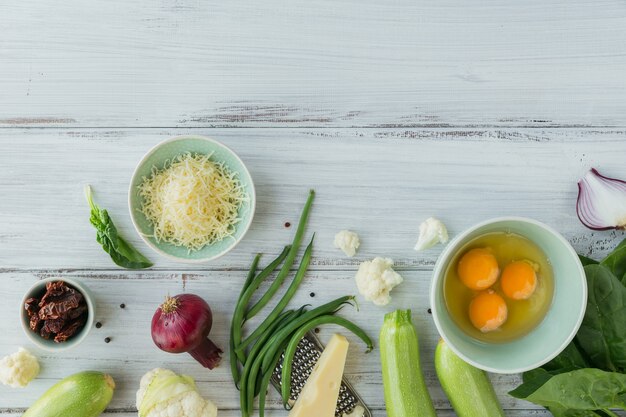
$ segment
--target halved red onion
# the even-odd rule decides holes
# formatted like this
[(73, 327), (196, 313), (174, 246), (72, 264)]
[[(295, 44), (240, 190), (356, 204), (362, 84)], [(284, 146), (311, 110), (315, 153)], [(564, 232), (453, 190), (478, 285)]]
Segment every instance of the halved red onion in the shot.
[(607, 177), (602, 175), (594, 168), (592, 167), (578, 183), (579, 192), (577, 202), (577, 214), (580, 220), (586, 227), (596, 230), (621, 229), (626, 229), (626, 181)]

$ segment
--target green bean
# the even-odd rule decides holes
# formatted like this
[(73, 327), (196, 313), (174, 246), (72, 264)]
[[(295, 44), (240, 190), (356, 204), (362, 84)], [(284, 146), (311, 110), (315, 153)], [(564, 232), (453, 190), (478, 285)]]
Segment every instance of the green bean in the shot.
[(304, 313), (306, 309), (310, 305), (305, 305), (296, 310), (290, 310), (284, 313), (268, 328), (267, 332), (262, 335), (255, 343), (250, 350), (248, 357), (247, 362), (249, 358), (254, 358), (261, 350), (265, 345), (267, 341), (271, 338), (276, 331), (292, 321), (296, 319)]
[[(281, 340), (285, 337), (290, 338), (292, 333), (297, 330), (308, 322), (318, 317), (326, 315), (333, 315), (340, 311), (343, 307), (343, 305), (348, 304), (352, 305), (352, 302), (345, 302), (336, 308), (331, 310), (321, 311), (315, 315), (308, 316), (308, 320), (301, 320), (298, 326), (291, 327), (291, 333), (287, 334), (288, 333), (278, 334), (277, 340)], [(268, 359), (264, 359), (262, 370), (264, 371), (268, 369)], [(269, 344), (276, 345), (273, 343), (273, 339), (270, 339)]]
[(286, 278), (294, 262), (300, 246), (308, 220), (308, 217), (315, 194), (314, 190), (310, 190), (308, 198), (301, 214), (297, 230), (290, 250), (281, 269), (277, 275), (274, 281), (268, 290), (257, 303), (252, 306), (245, 314), (245, 319), (248, 320), (255, 316), (271, 299), (278, 290)]
[[(240, 371), (238, 364), (238, 358), (235, 352), (235, 348), (241, 340), (241, 334), (239, 331), (239, 341), (237, 341), (234, 329), (235, 327), (235, 321), (231, 321), (229, 346), (230, 348), (229, 357), (231, 373), (237, 389), (239, 388)], [(254, 258), (245, 282), (240, 293), (239, 298), (240, 299), (254, 278), (261, 254), (257, 254)]]
[(241, 363), (245, 362), (245, 355), (243, 351), (236, 349), (240, 346), (242, 337), (241, 335), (244, 315), (244, 311), (251, 297), (261, 284), (278, 266), (285, 258), (289, 252), (291, 246), (286, 246), (278, 257), (275, 259), (265, 268), (250, 282), (248, 284), (239, 299), (234, 312), (231, 326), (234, 349), (230, 351), (235, 353), (237, 358)]
[(264, 320), (253, 332), (253, 333), (241, 342), (240, 347), (245, 349), (251, 342), (257, 339), (260, 335), (264, 333), (271, 324), (281, 313), (295, 294), (305, 276), (311, 257), (313, 245), (313, 241), (315, 236), (314, 234), (311, 240), (305, 251), (299, 267), (290, 286), (272, 311)]
[(264, 417), (265, 403), (267, 392), (268, 387), (275, 368), (276, 368), (282, 354), (282, 352), (286, 343), (283, 343), (283, 347), (275, 354), (272, 361), (273, 365), (271, 369), (263, 374), (259, 388), (259, 417)]
[[(267, 340), (274, 334), (276, 330), (281, 328), (286, 323), (288, 323), (293, 320), (302, 315), (305, 310), (310, 305), (305, 305), (296, 310), (291, 310), (288, 312), (292, 313), (287, 317), (276, 319), (278, 323), (273, 324), (271, 328), (260, 338), (255, 346), (258, 348), (254, 351), (255, 352), (251, 351), (250, 357), (257, 354), (265, 344)], [(259, 395), (260, 383), (262, 379), (262, 375), (258, 375), (255, 387), (255, 397)], [(281, 317), (285, 316), (284, 312)], [(285, 344), (286, 347), (286, 341)], [(281, 352), (282, 355), (282, 349)]]
[(282, 326), (292, 321), (300, 315), (301, 315), (305, 307), (304, 306), (297, 310), (289, 310), (281, 314), (268, 330), (267, 334), (260, 338), (253, 347), (244, 363), (244, 369), (240, 379), (240, 399), (242, 412), (245, 408), (247, 410), (245, 402), (247, 398), (247, 376), (249, 372), (249, 367), (246, 367), (246, 363), (254, 359), (272, 333)]
[(242, 396), (245, 383), (246, 389), (247, 400), (241, 401), (251, 407), (254, 399), (254, 385), (262, 363), (266, 363), (265, 369), (267, 370), (269, 360), (275, 355), (279, 348), (281, 343), (285, 341), (292, 333), (311, 320), (317, 317), (327, 314), (336, 312), (340, 307), (354, 299), (354, 296), (344, 296), (318, 307), (303, 314), (277, 331), (264, 345), (258, 353), (254, 355), (250, 354), (243, 371), (241, 383)]
[(341, 317), (330, 315), (325, 315), (316, 318), (310, 321), (297, 330), (292, 336), (285, 350), (285, 354), (283, 362), (281, 380), (281, 394), (283, 402), (283, 406), (287, 409), (287, 401), (289, 400), (291, 384), (291, 375), (293, 359), (300, 342), (305, 336), (307, 332), (321, 325), (328, 324), (333, 324), (341, 326), (350, 331), (363, 340), (367, 346), (367, 354), (373, 349), (373, 342), (363, 330), (355, 324), (348, 320)]
[(239, 361), (235, 351), (235, 346), (232, 335), (233, 330), (233, 326), (231, 322), (231, 336), (229, 340), (229, 350), (230, 348), (229, 356), (230, 368), (234, 383), (236, 388), (239, 389), (239, 382), (241, 377), (241, 373), (239, 367)]
[(261, 253), (258, 253), (254, 258), (249, 270), (249, 271), (241, 291), (240, 292), (239, 297), (241, 297), (252, 281), (255, 277), (259, 262), (262, 255)]
[[(252, 406), (254, 399), (255, 388), (254, 385), (257, 376), (261, 367), (262, 362), (265, 356), (268, 355), (274, 356), (276, 352), (269, 353), (272, 345), (268, 342), (263, 348), (259, 354), (252, 361), (252, 356), (244, 368), (244, 372), (242, 380), (242, 388), (245, 378), (247, 384), (245, 393), (246, 397), (245, 403), (247, 406), (247, 412), (252, 413)], [(244, 394), (243, 388), (241, 394)]]

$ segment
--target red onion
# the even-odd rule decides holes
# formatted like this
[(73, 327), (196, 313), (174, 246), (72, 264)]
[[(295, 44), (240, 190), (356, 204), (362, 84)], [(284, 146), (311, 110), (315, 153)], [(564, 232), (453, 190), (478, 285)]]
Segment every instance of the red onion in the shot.
[(580, 220), (586, 227), (596, 230), (619, 229), (626, 229), (626, 182), (621, 180), (603, 176), (593, 167), (578, 183), (579, 192), (577, 202), (577, 214)]
[(167, 352), (174, 353), (188, 352), (195, 359), (206, 368), (213, 369), (218, 365), (221, 359), (220, 355), (222, 351), (207, 337), (212, 327), (212, 313), (208, 304), (201, 297), (191, 294), (183, 294), (172, 297), (167, 296), (164, 303), (159, 306), (152, 319), (151, 331), (154, 343), (161, 349)]

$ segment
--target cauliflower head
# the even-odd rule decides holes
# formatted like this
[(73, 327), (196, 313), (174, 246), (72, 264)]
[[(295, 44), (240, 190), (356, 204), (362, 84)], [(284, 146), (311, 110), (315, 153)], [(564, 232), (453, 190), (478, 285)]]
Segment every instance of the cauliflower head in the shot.
[(361, 263), (355, 277), (356, 282), (359, 292), (363, 295), (365, 299), (371, 301), (377, 305), (387, 305), (390, 301), (390, 291), (399, 284), (403, 282), (403, 278), (396, 272), (392, 269), (393, 263), (393, 259), (377, 257), (372, 260)]
[(29, 351), (21, 347), (18, 352), (0, 359), (0, 383), (16, 388), (22, 388), (27, 386), (40, 372), (40, 366), (36, 357), (32, 355)]
[(334, 242), (335, 247), (342, 250), (347, 256), (351, 257), (355, 255), (357, 250), (360, 245), (360, 240), (358, 234), (354, 232), (347, 230), (342, 230), (335, 235)]
[(140, 382), (140, 387), (136, 395), (136, 404), (140, 417), (217, 417), (217, 408), (212, 402), (201, 397), (192, 378), (185, 375), (179, 375), (167, 369), (156, 368), (144, 375)]

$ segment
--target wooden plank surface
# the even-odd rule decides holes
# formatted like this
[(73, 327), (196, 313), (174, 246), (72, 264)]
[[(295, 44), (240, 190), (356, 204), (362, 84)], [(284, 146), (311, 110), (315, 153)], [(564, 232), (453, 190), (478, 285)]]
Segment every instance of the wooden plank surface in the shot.
[[(605, 253), (622, 234), (592, 233), (581, 225), (575, 216), (576, 181), (590, 166), (597, 166), (609, 175), (619, 176), (626, 150), (626, 131), (611, 129), (414, 130), (410, 129), (197, 129), (192, 132), (216, 137), (238, 153), (250, 169), (257, 188), (258, 208), (252, 229), (241, 244), (227, 256), (198, 269), (248, 268), (252, 252), (271, 252), (290, 240), (292, 231), (284, 227), (285, 221), (295, 224), (309, 188), (316, 188), (317, 195), (310, 225), (319, 238), (313, 265), (320, 269), (354, 269), (360, 260), (381, 254), (393, 257), (401, 268), (431, 268), (439, 252), (414, 253), (420, 221), (434, 214), (444, 219), (453, 235), (486, 218), (507, 215), (534, 217), (560, 230), (581, 253)], [(6, 145), (0, 155), (0, 186), (4, 193), (0, 201), (0, 253), (6, 270), (111, 269), (110, 259), (96, 245), (82, 186), (88, 183), (93, 185), (98, 203), (107, 208), (126, 237), (152, 257), (159, 269), (179, 270), (181, 265), (153, 255), (134, 232), (127, 209), (128, 184), (136, 163), (147, 150), (167, 137), (186, 132), (174, 129), (102, 130), (0, 129), (0, 141)], [(354, 228), (364, 236), (359, 258), (346, 259), (331, 245), (334, 234), (343, 228)]]
[[(118, 386), (115, 397), (109, 408), (111, 412), (134, 411), (135, 394), (141, 375), (156, 367), (163, 367), (193, 376), (204, 396), (214, 400), (219, 409), (232, 410), (235, 416), (239, 404), (238, 393), (233, 385), (227, 363), (210, 372), (200, 366), (187, 355), (173, 355), (162, 352), (156, 348), (150, 338), (149, 325), (153, 312), (167, 293), (173, 295), (184, 291), (200, 295), (209, 301), (214, 311), (214, 330), (210, 335), (218, 345), (224, 347), (228, 344), (227, 333), (233, 306), (245, 275), (244, 271), (230, 272), (221, 271), (180, 273), (150, 272), (120, 274), (118, 271), (63, 274), (81, 280), (97, 295), (96, 319), (102, 323), (101, 329), (94, 328), (86, 341), (79, 348), (56, 354), (37, 352), (44, 364), (43, 372), (30, 388), (13, 397), (11, 405), (16, 408), (26, 408), (53, 382), (77, 370), (96, 369), (112, 374)], [(413, 308), (414, 321), (420, 336), (424, 372), (436, 406), (443, 409), (450, 408), (436, 380), (432, 360), (438, 336), (428, 312), (428, 291), (430, 271), (401, 271), (406, 281), (393, 296), (393, 303), (383, 309), (362, 301), (360, 311), (346, 309), (340, 314), (358, 323), (373, 337), (377, 336), (385, 312), (398, 308)], [(376, 416), (384, 416), (379, 356), (378, 348), (366, 355), (364, 346), (354, 337), (347, 335), (352, 343), (346, 370), (349, 379), (374, 410)], [(319, 305), (344, 294), (355, 294), (353, 271), (311, 271), (293, 302), (294, 306), (309, 304)], [(4, 273), (0, 277), (7, 287), (8, 299), (19, 300), (25, 292), (41, 275), (29, 273)], [(494, 382), (503, 405), (507, 408), (536, 408), (505, 394), (519, 383), (519, 377), (495, 376)], [(12, 326), (5, 331), (0, 344), (0, 352), (9, 351), (16, 345), (28, 343), (19, 326)], [(19, 322), (18, 311), (14, 302), (0, 307), (0, 314), (13, 322)], [(320, 328), (320, 337), (325, 341), (336, 328), (330, 326)], [(270, 408), (280, 410), (277, 397), (272, 391)], [(284, 415), (282, 411), (275, 411), (272, 416)], [(105, 337), (111, 337), (110, 343), (103, 342)]]
[[(68, 275), (83, 280), (97, 293), (98, 317), (104, 327), (93, 330), (83, 346), (59, 355), (35, 351), (42, 357), (43, 373), (26, 391), (0, 386), (0, 416), (17, 416), (53, 382), (70, 373), (89, 368), (110, 371), (118, 383), (117, 393), (106, 415), (135, 416), (133, 396), (142, 373), (161, 365), (196, 377), (201, 392), (219, 405), (221, 417), (239, 416), (237, 399), (225, 367), (208, 373), (187, 357), (162, 354), (150, 342), (148, 320), (166, 293), (196, 292), (210, 300), (216, 316), (215, 340), (223, 346), (234, 299), (254, 252), (273, 254), (292, 238), (293, 227), (309, 188), (318, 191), (309, 230), (318, 233), (311, 269), (293, 304), (322, 302), (340, 294), (356, 292), (353, 277), (359, 262), (379, 255), (392, 257), (406, 282), (395, 291), (393, 304), (383, 309), (365, 303), (360, 312), (345, 311), (375, 337), (386, 310), (411, 307), (420, 335), (426, 375), (440, 417), (453, 417), (434, 375), (431, 358), (438, 336), (428, 312), (427, 286), (440, 248), (417, 254), (413, 249), (420, 221), (434, 214), (444, 220), (453, 235), (486, 218), (507, 215), (531, 216), (558, 229), (581, 254), (600, 258), (625, 236), (622, 232), (592, 232), (582, 227), (575, 215), (576, 180), (592, 165), (613, 176), (623, 177), (626, 148), (626, 3), (620, 0), (485, 0), (480, 2), (405, 0), (214, 1), (28, 0), (3, 2), (0, 10), (0, 292), (3, 297), (0, 357), (28, 343), (17, 324), (17, 304), (26, 288), (41, 277)], [(136, 163), (149, 148), (168, 137), (189, 133), (213, 136), (234, 149), (249, 167), (257, 186), (258, 210), (251, 230), (236, 250), (208, 265), (185, 266), (156, 257), (137, 237), (130, 222), (126, 201), (128, 182)], [(88, 183), (94, 185), (97, 201), (109, 210), (123, 235), (156, 262), (151, 270), (133, 273), (116, 268), (97, 244), (81, 189)], [(377, 352), (364, 356), (355, 341), (346, 374), (380, 417), (385, 415)], [(550, 414), (505, 394), (520, 381), (518, 376), (491, 376), (508, 417), (544, 417)], [(332, 247), (333, 234), (346, 227), (360, 232), (363, 246), (352, 260)], [(270, 417), (284, 416), (273, 394)]]
[(507, 0), (464, 1), (384, 0), (325, 0), (284, 2), (276, 0), (197, 1), (191, 0), (124, 1), (70, 0), (59, 2), (28, 0), (3, 3), (0, 18), (0, 126), (126, 126), (130, 127), (287, 126), (438, 126), (457, 125), (540, 126), (626, 126), (626, 53), (626, 4), (620, 0), (530, 0), (518, 3)]
[[(625, 235), (620, 232), (593, 233), (583, 228), (575, 217), (576, 179), (590, 166), (599, 166), (609, 175), (620, 175), (626, 150), (625, 131), (614, 129), (198, 129), (192, 132), (216, 137), (237, 151), (250, 169), (256, 181), (259, 203), (253, 228), (240, 247), (215, 263), (189, 267), (157, 258), (135, 237), (126, 207), (126, 190), (132, 170), (141, 155), (160, 140), (183, 132), (178, 129), (1, 129), (0, 178), (0, 240), (2, 293), (12, 302), (0, 304), (0, 315), (7, 317), (0, 342), (0, 355), (9, 353), (21, 344), (31, 347), (17, 324), (18, 302), (30, 284), (47, 276), (68, 276), (81, 279), (97, 294), (97, 319), (103, 323), (80, 347), (57, 355), (34, 350), (42, 357), (43, 373), (28, 390), (14, 391), (0, 386), (0, 415), (14, 415), (25, 408), (52, 383), (67, 374), (90, 368), (111, 372), (119, 387), (108, 412), (124, 416), (133, 414), (134, 395), (141, 375), (154, 367), (167, 367), (196, 377), (201, 393), (219, 404), (223, 417), (238, 416), (238, 399), (225, 366), (209, 373), (188, 357), (165, 354), (154, 347), (149, 336), (149, 317), (165, 295), (186, 291), (199, 294), (209, 300), (215, 313), (214, 338), (219, 345), (227, 346), (227, 329), (233, 304), (254, 252), (266, 252), (266, 260), (292, 238), (293, 228), (284, 228), (284, 221), (295, 223), (309, 186), (318, 191), (308, 232), (317, 232), (313, 266), (292, 305), (319, 304), (340, 295), (356, 293), (353, 277), (359, 262), (377, 255), (393, 257), (406, 281), (393, 292), (393, 303), (383, 309), (362, 301), (361, 311), (344, 312), (376, 337), (384, 312), (399, 308), (412, 308), (420, 337), (425, 372), (435, 403), (447, 417), (449, 406), (434, 376), (432, 357), (438, 337), (430, 316), (427, 289), (439, 248), (418, 254), (412, 250), (420, 221), (433, 214), (441, 217), (448, 225), (452, 235), (481, 220), (502, 215), (521, 215), (537, 218), (559, 229), (580, 252), (600, 257)], [(95, 186), (98, 201), (107, 208), (126, 237), (157, 262), (153, 270), (132, 272), (116, 269), (95, 241), (81, 187), (88, 182)], [(371, 405), (377, 417), (385, 415), (377, 349), (366, 357), (355, 340), (346, 374)], [(519, 376), (492, 376), (500, 400), (511, 416), (545, 416), (534, 405), (516, 400), (505, 394), (519, 383)], [(344, 227), (359, 231), (364, 245), (356, 258), (348, 259), (331, 246), (333, 234)], [(272, 395), (272, 416), (284, 415)], [(321, 331), (325, 338), (332, 328)]]

